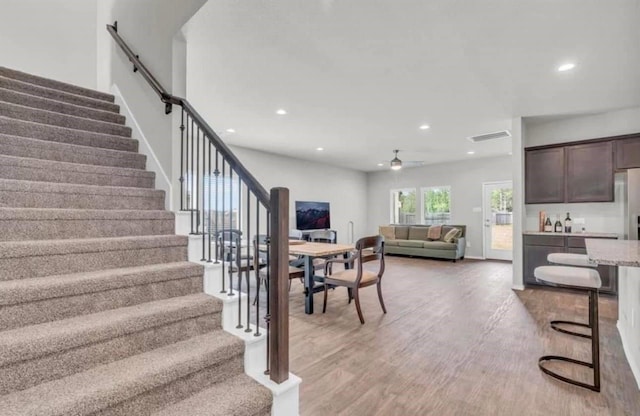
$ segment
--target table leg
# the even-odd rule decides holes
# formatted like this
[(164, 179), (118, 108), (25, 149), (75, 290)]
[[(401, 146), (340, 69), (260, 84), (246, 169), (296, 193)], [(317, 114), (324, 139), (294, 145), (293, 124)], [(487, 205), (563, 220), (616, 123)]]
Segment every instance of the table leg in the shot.
[(314, 314), (313, 301), (313, 294), (314, 281), (313, 277), (314, 273), (313, 258), (310, 256), (304, 256), (304, 266), (305, 274), (304, 272), (305, 295), (305, 314)]
[[(348, 288), (348, 300), (350, 304), (353, 298), (353, 292), (351, 288)], [(350, 255), (350, 253), (349, 252), (345, 252), (343, 255), (343, 256), (344, 259), (348, 259)], [(345, 270), (347, 270), (351, 268), (351, 264), (347, 263), (345, 263), (344, 266)]]

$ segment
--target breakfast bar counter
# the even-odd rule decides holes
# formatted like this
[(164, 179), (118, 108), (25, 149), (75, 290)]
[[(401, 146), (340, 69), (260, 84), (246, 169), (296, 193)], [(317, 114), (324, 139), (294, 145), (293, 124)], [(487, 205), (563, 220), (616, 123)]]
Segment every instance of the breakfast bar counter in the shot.
[(618, 320), (617, 325), (622, 341), (626, 356), (640, 389), (640, 240), (615, 240), (593, 239), (586, 238), (585, 242), (588, 256), (590, 260), (601, 265), (618, 266)]

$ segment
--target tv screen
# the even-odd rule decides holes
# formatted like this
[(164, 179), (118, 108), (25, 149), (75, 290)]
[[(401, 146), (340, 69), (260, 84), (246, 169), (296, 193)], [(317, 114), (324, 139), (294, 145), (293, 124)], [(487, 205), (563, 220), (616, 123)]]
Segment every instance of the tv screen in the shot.
[(330, 206), (328, 202), (320, 202), (296, 201), (295, 205), (296, 211), (296, 228), (300, 230), (308, 230), (327, 229), (331, 228), (330, 221)]

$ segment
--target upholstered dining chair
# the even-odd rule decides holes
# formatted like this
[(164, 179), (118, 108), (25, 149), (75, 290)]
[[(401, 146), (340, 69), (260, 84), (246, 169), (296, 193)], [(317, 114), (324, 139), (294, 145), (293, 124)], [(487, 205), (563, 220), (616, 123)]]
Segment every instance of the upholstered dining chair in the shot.
[[(263, 283), (268, 290), (268, 278), (269, 268), (268, 257), (267, 236), (265, 235), (256, 235), (253, 241), (254, 247), (254, 265), (253, 267), (256, 272), (256, 282), (257, 286), (256, 293), (253, 303), (255, 305), (259, 295), (260, 288)], [(296, 267), (289, 266), (289, 291), (291, 288), (291, 280), (296, 278), (303, 279), (304, 277), (304, 269)]]
[[(370, 286), (376, 285), (380, 304), (383, 311), (386, 315), (386, 310), (383, 299), (381, 289), (381, 280), (385, 269), (384, 252), (384, 242), (382, 236), (371, 236), (359, 239), (356, 243), (356, 253), (348, 259), (331, 259), (326, 261), (324, 268), (324, 294), (323, 313), (325, 313), (327, 304), (328, 290), (331, 287), (344, 286), (352, 293), (355, 301), (357, 311), (361, 324), (365, 323), (361, 309), (359, 295), (359, 289)], [(352, 268), (330, 274), (331, 266), (335, 263), (351, 264)], [(378, 261), (378, 268), (377, 272), (370, 271), (363, 268), (363, 263)], [(348, 301), (351, 302), (351, 294)]]

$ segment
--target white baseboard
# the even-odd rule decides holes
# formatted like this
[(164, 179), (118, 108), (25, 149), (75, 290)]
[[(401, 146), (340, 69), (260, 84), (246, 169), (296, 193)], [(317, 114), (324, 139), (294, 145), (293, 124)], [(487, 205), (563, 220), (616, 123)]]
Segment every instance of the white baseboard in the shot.
[(512, 290), (522, 291), (525, 290), (525, 286), (523, 285), (512, 285)]
[(482, 260), (486, 260), (486, 258), (485, 257), (477, 256), (469, 256), (465, 255), (464, 258), (467, 259)]
[(624, 326), (619, 319), (616, 325), (621, 338), (624, 352), (633, 374), (639, 389), (640, 389), (640, 363), (636, 362), (633, 356), (629, 350), (630, 346), (629, 340), (625, 330)]
[(156, 173), (155, 182), (156, 189), (165, 191), (165, 209), (171, 210), (172, 206), (172, 187), (171, 182), (165, 172), (136, 119), (130, 109), (117, 85), (113, 84), (110, 91), (115, 97), (115, 103), (120, 106), (121, 114), (126, 117), (126, 125), (132, 128), (132, 138), (138, 140), (139, 144), (139, 153), (143, 154), (147, 157), (146, 170)]

